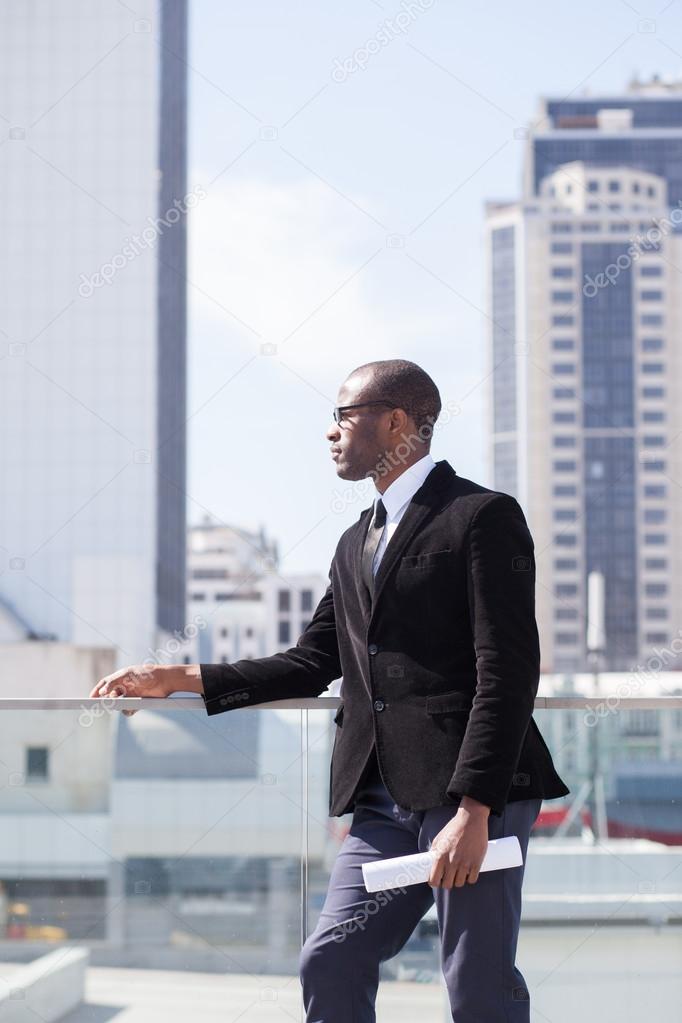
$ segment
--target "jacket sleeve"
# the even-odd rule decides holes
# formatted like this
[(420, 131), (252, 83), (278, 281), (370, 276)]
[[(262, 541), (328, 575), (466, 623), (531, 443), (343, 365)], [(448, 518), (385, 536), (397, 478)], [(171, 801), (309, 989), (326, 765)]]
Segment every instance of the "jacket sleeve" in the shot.
[(502, 815), (532, 714), (540, 676), (540, 649), (535, 613), (535, 575), (534, 544), (521, 507), (511, 495), (498, 494), (478, 509), (469, 527), (467, 555), (469, 606), (477, 666), (477, 687), (454, 774), (448, 786), (448, 794), (459, 796), (467, 795), (491, 807), (491, 814)]
[(217, 714), (234, 708), (289, 698), (319, 696), (341, 673), (331, 580), (328, 588), (319, 603), (309, 624), (293, 648), (264, 658), (239, 660), (231, 664), (200, 664), (204, 701), (208, 715)]

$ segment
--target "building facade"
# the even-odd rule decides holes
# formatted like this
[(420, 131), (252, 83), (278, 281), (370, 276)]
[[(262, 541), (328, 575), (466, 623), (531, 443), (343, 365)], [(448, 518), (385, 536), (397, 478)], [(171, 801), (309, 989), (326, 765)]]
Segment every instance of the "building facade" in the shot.
[(188, 590), (187, 594), (188, 626), (181, 658), (186, 662), (230, 663), (236, 660), (263, 657), (293, 646), (308, 624), (329, 583), (323, 576), (313, 573), (281, 573), (277, 545), (267, 537), (264, 530), (250, 531), (207, 520), (189, 528), (188, 535)]
[(0, 10), (0, 97), (7, 124), (0, 152), (0, 182), (5, 200), (5, 227), (0, 244), (0, 299), (3, 309), (3, 335), (0, 341), (0, 430), (13, 440), (0, 451), (0, 488), (5, 498), (0, 507), (0, 598), (25, 622), (31, 634), (84, 645), (109, 644), (116, 650), (118, 664), (135, 663), (159, 637), (182, 627), (185, 619), (185, 273), (187, 184), (186, 179), (186, 4), (143, 0), (132, 8), (93, 0), (37, 1), (31, 4), (9, 3)]
[(682, 144), (682, 93), (659, 97), (636, 93), (628, 113), (629, 97), (604, 107), (591, 100), (588, 113), (576, 113), (578, 100), (567, 111), (548, 100), (542, 129), (530, 139), (526, 194), (519, 202), (487, 204), (491, 385), (488, 430), (493, 487), (516, 495), (526, 510), (536, 543), (538, 624), (540, 628), (543, 672), (577, 671), (586, 669), (587, 574), (600, 570), (605, 582), (606, 669), (629, 670), (664, 647), (668, 666), (680, 666), (682, 596), (680, 546), (682, 507), (679, 486), (682, 452), (676, 440), (682, 421), (676, 396), (681, 370), (679, 344), (682, 310), (682, 209), (673, 158), (662, 162), (650, 146), (651, 133), (660, 130), (667, 156)]

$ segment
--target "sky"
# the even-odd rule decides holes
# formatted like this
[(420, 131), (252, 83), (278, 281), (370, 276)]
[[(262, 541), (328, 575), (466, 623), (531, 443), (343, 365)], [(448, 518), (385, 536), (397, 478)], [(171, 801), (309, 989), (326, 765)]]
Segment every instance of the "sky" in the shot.
[(189, 268), (188, 521), (211, 518), (247, 529), (263, 528), (279, 544), (281, 572), (327, 572), (339, 537), (374, 499), (373, 484), (338, 480), (325, 437), (339, 385), (353, 368), (370, 360), (401, 357), (418, 362), (435, 379), (447, 411), (431, 445), (434, 459), (447, 459), (458, 474), (492, 487), (485, 447), (489, 370), (486, 353), (484, 203), (520, 195), (525, 128), (537, 118), (539, 96), (619, 94), (633, 75), (682, 76), (682, 6), (678, 0), (631, 4), (625, 0), (561, 5), (493, 0), (481, 6), (444, 0), (348, 0), (344, 3), (260, 0), (247, 4), (191, 0), (189, 65), (190, 122), (188, 192), (200, 185), (207, 193), (189, 214)]

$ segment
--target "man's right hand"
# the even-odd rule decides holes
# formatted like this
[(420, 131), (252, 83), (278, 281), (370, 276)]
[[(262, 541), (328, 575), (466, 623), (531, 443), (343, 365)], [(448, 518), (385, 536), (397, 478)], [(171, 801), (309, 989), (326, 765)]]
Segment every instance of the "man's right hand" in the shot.
[[(166, 698), (176, 691), (203, 692), (199, 665), (133, 665), (119, 670), (99, 680), (90, 693), (90, 698), (118, 698), (125, 697), (148, 698)], [(123, 710), (124, 715), (130, 716), (137, 712), (134, 710)]]

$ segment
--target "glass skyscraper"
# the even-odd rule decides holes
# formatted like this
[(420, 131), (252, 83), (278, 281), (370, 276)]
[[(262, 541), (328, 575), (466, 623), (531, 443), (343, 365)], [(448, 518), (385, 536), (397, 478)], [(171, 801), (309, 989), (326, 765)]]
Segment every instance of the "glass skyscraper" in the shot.
[(524, 197), (517, 203), (488, 203), (490, 402), (490, 456), (494, 488), (517, 495), (526, 510), (536, 543), (538, 612), (544, 671), (572, 671), (586, 668), (587, 579), (591, 570), (603, 573), (605, 585), (605, 665), (614, 671), (646, 666), (680, 667), (682, 598), (679, 543), (682, 509), (681, 414), (676, 399), (682, 366), (679, 342), (682, 313), (682, 118), (682, 91), (637, 86), (631, 94), (609, 99), (547, 100), (529, 140)]
[(4, 219), (0, 253), (0, 411), (3, 445), (0, 456), (0, 601), (35, 636), (88, 645), (115, 646), (119, 665), (141, 661), (170, 633), (185, 627), (186, 205), (187, 10), (185, 1), (140, 0), (132, 6), (91, 0), (8, 0), (0, 10), (0, 108), (3, 112), (0, 170)]

